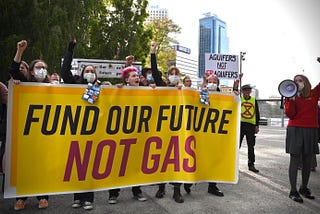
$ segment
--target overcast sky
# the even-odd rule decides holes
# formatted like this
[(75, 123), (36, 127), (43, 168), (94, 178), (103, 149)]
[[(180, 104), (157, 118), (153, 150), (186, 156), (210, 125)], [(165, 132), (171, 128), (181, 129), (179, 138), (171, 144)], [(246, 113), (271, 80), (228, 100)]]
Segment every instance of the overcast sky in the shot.
[(315, 60), (320, 54), (320, 0), (219, 0), (199, 0), (195, 1), (175, 0), (149, 0), (150, 5), (158, 5), (163, 8), (167, 8), (171, 19), (182, 28), (181, 34), (176, 36), (181, 45), (191, 48), (192, 54), (197, 56), (198, 52), (198, 47), (199, 19), (202, 18), (204, 13), (210, 12), (227, 23), (227, 34), (229, 38), (229, 54), (238, 54), (242, 51), (247, 53), (243, 65), (243, 73), (244, 71), (243, 83), (255, 85), (260, 93), (260, 98), (267, 98), (272, 95), (279, 96), (278, 89), (278, 84), (285, 79), (292, 79), (294, 75), (302, 73), (306, 75), (311, 82), (313, 87), (320, 82), (320, 64)]

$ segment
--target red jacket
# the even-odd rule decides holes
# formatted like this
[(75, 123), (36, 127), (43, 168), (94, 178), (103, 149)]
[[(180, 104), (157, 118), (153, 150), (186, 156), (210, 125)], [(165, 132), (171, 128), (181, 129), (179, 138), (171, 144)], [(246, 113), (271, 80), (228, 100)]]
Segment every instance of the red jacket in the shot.
[(285, 112), (286, 114), (289, 119), (288, 126), (302, 127), (311, 128), (318, 128), (318, 102), (320, 95), (320, 82), (315, 88), (311, 90), (311, 94), (310, 98), (306, 98), (295, 96), (295, 100), (291, 100), (288, 98), (285, 99)]

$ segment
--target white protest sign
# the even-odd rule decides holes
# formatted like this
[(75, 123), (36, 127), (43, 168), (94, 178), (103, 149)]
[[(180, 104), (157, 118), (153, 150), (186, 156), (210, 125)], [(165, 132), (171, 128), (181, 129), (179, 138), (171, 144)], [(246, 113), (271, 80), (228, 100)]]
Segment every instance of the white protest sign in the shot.
[[(125, 69), (125, 61), (109, 60), (94, 59), (90, 59), (74, 58), (71, 65), (72, 65), (72, 71), (73, 75), (81, 75), (82, 70), (85, 66), (90, 65), (94, 66), (96, 69), (97, 74), (98, 78), (122, 78), (121, 76), (121, 72), (124, 67)], [(138, 71), (141, 71), (141, 62), (133, 62), (133, 66), (138, 68)]]
[(206, 53), (205, 56), (205, 72), (216, 75), (219, 79), (239, 79), (239, 68), (238, 59), (239, 59), (238, 55), (217, 54), (215, 53)]

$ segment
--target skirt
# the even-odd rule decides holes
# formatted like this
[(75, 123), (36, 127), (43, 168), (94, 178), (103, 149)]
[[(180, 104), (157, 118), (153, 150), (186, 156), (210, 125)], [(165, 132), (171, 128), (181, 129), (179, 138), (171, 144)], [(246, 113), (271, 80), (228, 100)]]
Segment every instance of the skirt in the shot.
[(295, 154), (319, 154), (318, 138), (318, 128), (314, 128), (294, 127), (287, 127), (286, 138), (286, 153)]

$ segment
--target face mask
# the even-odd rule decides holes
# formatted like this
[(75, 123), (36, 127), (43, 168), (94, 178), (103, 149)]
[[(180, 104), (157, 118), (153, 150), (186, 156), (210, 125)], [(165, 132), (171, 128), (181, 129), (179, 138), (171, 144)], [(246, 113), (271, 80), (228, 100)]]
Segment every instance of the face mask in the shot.
[(52, 83), (50, 84), (60, 84), (59, 81), (55, 80), (50, 82)]
[(207, 86), (208, 90), (211, 91), (216, 91), (217, 89), (217, 84), (213, 83), (208, 83)]
[(84, 79), (89, 83), (93, 83), (96, 78), (95, 74), (93, 73), (85, 73), (83, 76)]
[(151, 75), (153, 74), (148, 74), (146, 77), (147, 81), (149, 82), (153, 82), (154, 80), (153, 76)]
[(38, 82), (42, 82), (46, 77), (47, 73), (47, 70), (43, 68), (39, 69), (36, 69), (35, 72), (34, 76), (35, 78)]
[(303, 82), (299, 82), (298, 85), (298, 89), (299, 91), (303, 90), (304, 86), (304, 83)]
[(179, 81), (179, 77), (176, 75), (170, 75), (169, 78), (169, 82), (172, 84), (177, 84)]

